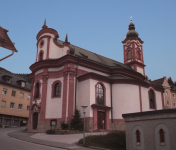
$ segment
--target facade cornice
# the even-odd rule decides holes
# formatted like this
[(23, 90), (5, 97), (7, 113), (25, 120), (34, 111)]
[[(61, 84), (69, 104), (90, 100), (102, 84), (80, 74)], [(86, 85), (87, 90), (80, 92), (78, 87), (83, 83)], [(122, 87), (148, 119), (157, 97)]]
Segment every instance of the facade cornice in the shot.
[[(30, 66), (30, 71), (31, 69), (32, 73), (36, 72), (37, 70), (52, 67), (52, 68), (56, 67), (60, 67), (67, 63), (70, 63), (77, 64), (78, 60), (79, 59), (79, 65), (85, 67), (95, 70), (111, 75), (119, 73), (120, 74), (127, 75), (132, 78), (144, 81), (145, 79), (145, 77), (141, 74), (137, 72), (131, 70), (120, 68), (113, 68), (106, 66), (105, 66), (88, 61), (84, 59), (81, 59), (70, 55), (66, 55), (58, 59), (51, 59), (40, 61), (35, 63)], [(31, 76), (33, 75), (29, 75), (29, 77)]]

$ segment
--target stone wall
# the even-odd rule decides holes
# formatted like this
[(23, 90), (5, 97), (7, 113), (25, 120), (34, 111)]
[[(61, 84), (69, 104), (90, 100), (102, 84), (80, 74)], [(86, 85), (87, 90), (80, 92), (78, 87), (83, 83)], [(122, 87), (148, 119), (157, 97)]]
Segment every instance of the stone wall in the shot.
[(115, 123), (110, 122), (110, 130), (120, 130), (125, 131), (125, 122), (113, 122)]

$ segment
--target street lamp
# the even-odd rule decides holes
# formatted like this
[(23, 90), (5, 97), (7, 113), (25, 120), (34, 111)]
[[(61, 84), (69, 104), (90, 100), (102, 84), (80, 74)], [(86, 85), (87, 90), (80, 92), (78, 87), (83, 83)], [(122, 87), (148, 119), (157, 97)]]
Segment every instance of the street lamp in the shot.
[(80, 106), (83, 108), (84, 118), (84, 124), (83, 137), (83, 146), (85, 143), (85, 116), (86, 110), (85, 112), (86, 108), (87, 107), (89, 106)]

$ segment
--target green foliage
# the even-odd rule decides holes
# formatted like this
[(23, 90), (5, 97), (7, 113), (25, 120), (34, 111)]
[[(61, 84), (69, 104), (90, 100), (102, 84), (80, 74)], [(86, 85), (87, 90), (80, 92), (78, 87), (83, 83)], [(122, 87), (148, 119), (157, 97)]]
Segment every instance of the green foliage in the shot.
[(62, 123), (61, 121), (61, 127), (63, 130), (67, 130), (69, 126), (68, 124), (63, 121)]
[[(105, 148), (113, 150), (126, 150), (126, 135), (125, 131), (113, 131), (105, 135), (91, 135), (86, 137), (85, 142), (85, 146), (91, 146)], [(83, 142), (83, 139), (82, 139), (77, 142), (80, 144), (84, 143)]]
[(73, 118), (70, 123), (70, 128), (76, 130), (83, 130), (83, 125), (81, 117), (80, 119), (81, 115), (80, 112), (77, 108), (74, 113)]
[(46, 134), (55, 134), (55, 130), (50, 130), (52, 129), (48, 130), (47, 129)]
[(171, 77), (169, 77), (168, 80), (169, 85), (174, 85), (173, 81)]

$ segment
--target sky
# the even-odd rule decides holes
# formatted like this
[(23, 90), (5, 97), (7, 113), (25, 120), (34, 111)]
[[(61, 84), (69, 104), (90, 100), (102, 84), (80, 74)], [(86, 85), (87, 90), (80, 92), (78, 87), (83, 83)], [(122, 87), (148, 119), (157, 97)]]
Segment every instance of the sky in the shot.
[[(58, 32), (60, 40), (64, 41), (67, 33), (68, 35), (68, 40), (71, 44), (109, 58), (123, 63), (123, 46), (121, 42), (126, 38), (126, 34), (128, 31), (128, 26), (130, 23), (130, 16), (132, 16), (136, 30), (139, 34), (139, 38), (144, 41), (143, 48), (144, 64), (146, 65), (145, 70), (145, 74), (152, 80), (158, 79), (164, 76), (169, 77), (176, 81), (176, 65), (175, 67), (176, 47), (175, 45), (176, 41), (176, 1), (150, 0), (145, 1), (137, 0), (128, 0), (124, 1), (114, 0), (24, 0), (7, 0), (3, 1), (1, 0), (0, 19), (0, 26), (8, 30), (9, 30), (8, 34), (12, 42), (14, 42), (18, 53), (16, 53), (12, 56), (0, 62), (0, 66), (14, 73), (31, 73), (30, 66), (35, 62), (37, 49), (36, 46), (37, 41), (36, 38), (37, 33), (41, 30), (46, 17), (46, 24), (49, 28), (53, 28)], [(11, 51), (4, 48), (0, 47), (0, 59), (12, 53)]]

